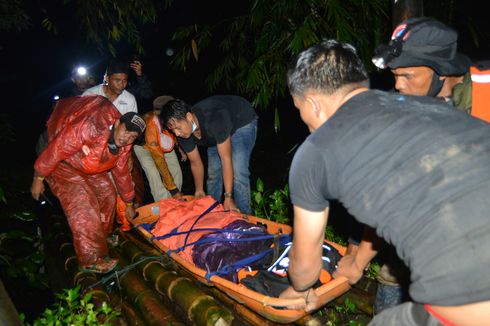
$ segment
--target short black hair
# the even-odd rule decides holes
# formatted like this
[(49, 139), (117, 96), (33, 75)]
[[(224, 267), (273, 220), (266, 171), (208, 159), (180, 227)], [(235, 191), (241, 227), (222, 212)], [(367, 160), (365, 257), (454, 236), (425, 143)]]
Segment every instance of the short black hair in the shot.
[(129, 75), (129, 65), (128, 63), (117, 60), (111, 60), (107, 68), (106, 73), (107, 76), (118, 73), (123, 73), (127, 75)]
[(159, 120), (162, 127), (168, 129), (168, 125), (171, 120), (183, 120), (186, 118), (186, 114), (191, 111), (191, 106), (179, 99), (174, 99), (169, 101), (163, 106), (159, 115)]
[(354, 47), (347, 43), (342, 43), (336, 40), (331, 39), (322, 41), (320, 44), (314, 45), (302, 51), (292, 62), (289, 67), (287, 77), (289, 90), (292, 96), (302, 96), (307, 90), (314, 90), (329, 95), (333, 94), (339, 89), (348, 85), (367, 85), (368, 75), (366, 70)]

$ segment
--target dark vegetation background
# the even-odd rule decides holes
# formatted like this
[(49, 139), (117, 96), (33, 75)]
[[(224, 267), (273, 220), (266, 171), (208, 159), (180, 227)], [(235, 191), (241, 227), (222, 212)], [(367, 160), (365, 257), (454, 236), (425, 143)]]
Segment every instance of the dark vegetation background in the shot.
[[(29, 195), (29, 189), (32, 178), (32, 168), (35, 157), (34, 149), (37, 138), (43, 128), (51, 106), (53, 96), (62, 92), (71, 86), (70, 76), (72, 68), (78, 64), (86, 64), (93, 72), (100, 83), (111, 54), (98, 52), (96, 45), (87, 43), (84, 31), (77, 26), (74, 8), (53, 4), (50, 10), (58, 21), (57, 35), (47, 31), (41, 25), (41, 17), (32, 16), (32, 27), (20, 32), (2, 31), (0, 35), (0, 116), (0, 144), (1, 148), (0, 171), (0, 187), (4, 189), (9, 205), (0, 204), (1, 215), (15, 214), (22, 210), (34, 211), (38, 208)], [(185, 73), (171, 69), (169, 63), (171, 59), (166, 53), (169, 48), (177, 50), (179, 44), (171, 39), (176, 27), (192, 24), (212, 23), (233, 16), (245, 13), (253, 1), (213, 1), (177, 0), (169, 10), (159, 15), (155, 23), (142, 26), (142, 37), (145, 54), (141, 56), (144, 71), (153, 82), (155, 96), (166, 94), (183, 99), (190, 104), (210, 95), (205, 84), (209, 67), (223, 59), (218, 55), (210, 55), (202, 58), (200, 63)], [(258, 138), (251, 163), (252, 185), (259, 178), (263, 179), (266, 188), (282, 188), (287, 182), (288, 168), (295, 149), (308, 134), (306, 127), (302, 124), (290, 98), (286, 96), (278, 101), (281, 128), (277, 134), (274, 130), (274, 110), (259, 110), (259, 125)], [(451, 25), (459, 30), (461, 51), (474, 59), (490, 59), (490, 28), (485, 18), (484, 1), (459, 1), (452, 2)], [(0, 275), (19, 311), (31, 313), (31, 317), (44, 309), (50, 300), (49, 291), (39, 291), (28, 286), (27, 282), (7, 280), (2, 270)], [(373, 71), (371, 83), (374, 88), (388, 89), (392, 88), (392, 78), (389, 72)], [(447, 22), (448, 14), (443, 7), (427, 2), (426, 14)], [(131, 58), (137, 49), (122, 40), (117, 49), (122, 58)], [(463, 17), (468, 17), (488, 37), (475, 42), (475, 32)], [(0, 219), (0, 230), (23, 228), (22, 222), (12, 224), (4, 219)], [(184, 189), (189, 193), (193, 192), (191, 176), (187, 175)], [(391, 30), (391, 23), (387, 17), (385, 29)], [(218, 88), (215, 94), (229, 92)], [(140, 107), (140, 111), (147, 111), (149, 107)], [(344, 216), (341, 207), (337, 216)], [(183, 169), (188, 172), (188, 165), (184, 164)], [(388, 40), (390, 32), (383, 39)]]

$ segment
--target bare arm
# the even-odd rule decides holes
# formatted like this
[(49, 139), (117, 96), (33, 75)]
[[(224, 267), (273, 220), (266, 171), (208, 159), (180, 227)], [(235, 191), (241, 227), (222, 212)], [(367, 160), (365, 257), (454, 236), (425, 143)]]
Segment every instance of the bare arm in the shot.
[(233, 194), (233, 181), (234, 177), (233, 170), (232, 157), (231, 140), (229, 136), (223, 143), (217, 145), (217, 150), (220, 157), (222, 168), (223, 180), (225, 192), (224, 203), (224, 208), (228, 210), (235, 210), (237, 209), (236, 205), (232, 196), (226, 194)]
[(368, 265), (371, 260), (375, 257), (378, 251), (377, 249), (380, 239), (376, 234), (374, 229), (365, 226), (364, 230), (363, 237), (358, 250), (355, 256), (347, 255), (338, 262), (338, 269), (333, 273), (333, 277), (344, 276), (349, 279), (349, 283), (353, 284), (357, 283), (362, 276), (364, 270)]
[(329, 210), (328, 208), (321, 212), (313, 212), (294, 206), (294, 216), (293, 245), (289, 254), (290, 261), (288, 271), (289, 278), (292, 286), (281, 293), (280, 297), (288, 299), (302, 298), (305, 300), (303, 304), (294, 304), (288, 307), (291, 309), (304, 309), (308, 312), (317, 309), (318, 297), (315, 291), (311, 287), (316, 283), (319, 278), (322, 266), (322, 246), (324, 239), (324, 231), (327, 223)]
[(191, 171), (193, 176), (195, 187), (195, 197), (200, 198), (205, 195), (204, 188), (204, 166), (199, 153), (197, 146), (191, 151), (187, 153), (188, 158), (190, 163)]
[(329, 209), (327, 207), (324, 211), (318, 212), (313, 212), (294, 206), (294, 217), (293, 244), (289, 256), (290, 261), (289, 265), (288, 274), (293, 288), (297, 291), (304, 291), (314, 285), (319, 278), (322, 265), (322, 246), (324, 239), (324, 233), (327, 222)]

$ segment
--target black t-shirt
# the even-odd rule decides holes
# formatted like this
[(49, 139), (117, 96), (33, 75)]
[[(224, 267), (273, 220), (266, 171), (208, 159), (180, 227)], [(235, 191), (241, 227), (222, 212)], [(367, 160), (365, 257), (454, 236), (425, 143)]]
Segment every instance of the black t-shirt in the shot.
[(223, 95), (219, 96), (214, 96), (204, 99), (193, 106), (191, 110), (196, 116), (198, 120), (201, 132), (201, 140), (192, 135), (188, 139), (178, 137), (178, 140), (184, 151), (189, 152), (193, 150), (198, 145), (208, 147), (223, 143), (229, 137), (233, 135), (236, 130), (248, 124), (258, 118), (250, 102), (243, 98), (238, 96), (228, 95)]
[(309, 211), (320, 211), (328, 207), (328, 199), (338, 199), (356, 219), (376, 229), (378, 234), (396, 247), (398, 254), (411, 269), (410, 294), (415, 301), (443, 305), (456, 305), (490, 299), (490, 185), (490, 126), (432, 98), (407, 96), (376, 91), (368, 91), (355, 96), (342, 106), (330, 119), (307, 138), (294, 157), (290, 173), (290, 191), (293, 204)]

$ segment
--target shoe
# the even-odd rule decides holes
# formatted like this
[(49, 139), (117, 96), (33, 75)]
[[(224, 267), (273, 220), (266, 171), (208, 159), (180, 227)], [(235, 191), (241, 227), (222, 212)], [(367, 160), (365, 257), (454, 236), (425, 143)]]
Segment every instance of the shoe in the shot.
[(118, 246), (119, 244), (119, 236), (113, 234), (107, 237), (107, 242), (109, 246), (109, 247), (113, 248)]
[(102, 258), (98, 258), (96, 262), (96, 263), (93, 264), (88, 266), (80, 266), (80, 270), (83, 272), (88, 272), (100, 274), (105, 274), (111, 272), (117, 268), (118, 264), (118, 260), (110, 258), (111, 257), (106, 257)]

